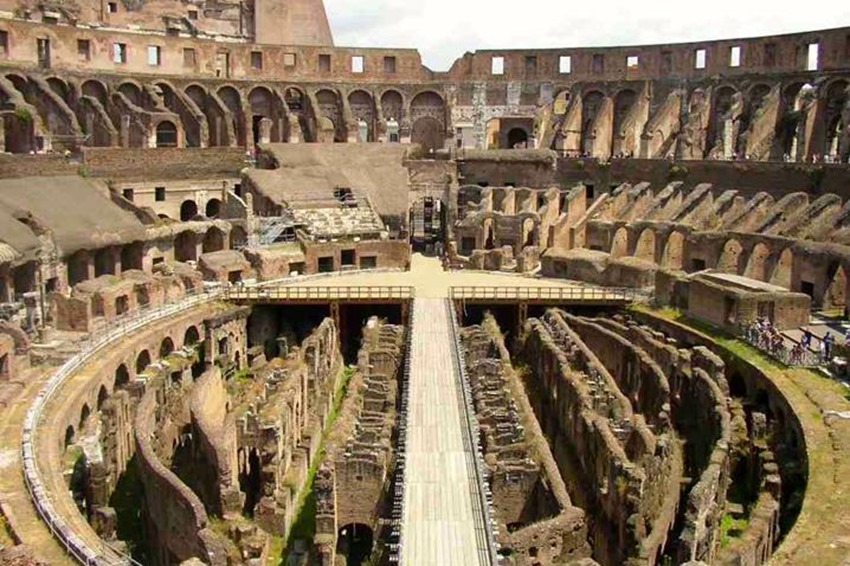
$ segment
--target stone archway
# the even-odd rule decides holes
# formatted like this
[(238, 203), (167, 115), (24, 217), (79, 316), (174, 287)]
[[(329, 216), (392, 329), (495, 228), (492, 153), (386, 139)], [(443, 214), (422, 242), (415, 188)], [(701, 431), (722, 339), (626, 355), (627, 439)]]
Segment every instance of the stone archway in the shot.
[(507, 136), (508, 146), (509, 149), (524, 149), (528, 147), (529, 134), (522, 128), (514, 128), (509, 131)]
[(442, 124), (436, 119), (428, 116), (417, 119), (413, 124), (411, 138), (412, 143), (420, 145), (426, 154), (430, 154), (444, 147), (444, 134)]
[(639, 237), (633, 254), (636, 258), (653, 263), (655, 262), (656, 235), (654, 230), (650, 228), (646, 228), (641, 233)]
[(613, 238), (610, 253), (611, 257), (614, 258), (625, 256), (628, 254), (628, 232), (625, 227), (621, 227), (616, 232)]
[(685, 236), (680, 232), (674, 230), (668, 237), (665, 247), (662, 260), (662, 266), (666, 268), (680, 270), (684, 268), (684, 250)]
[(736, 239), (729, 239), (726, 243), (716, 264), (716, 269), (729, 273), (738, 274), (740, 269), (740, 262), (743, 251), (742, 245)]

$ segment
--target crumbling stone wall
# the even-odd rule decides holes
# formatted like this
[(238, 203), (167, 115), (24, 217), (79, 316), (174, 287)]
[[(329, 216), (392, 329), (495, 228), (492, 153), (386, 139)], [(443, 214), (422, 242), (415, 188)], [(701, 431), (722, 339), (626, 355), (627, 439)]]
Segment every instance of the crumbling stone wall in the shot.
[[(657, 434), (650, 429), (642, 416), (633, 412), (630, 402), (620, 393), (614, 378), (557, 312), (551, 311), (542, 319), (530, 319), (525, 328), (521, 357), (531, 368), (527, 381), (536, 414), (544, 425), (544, 433), (555, 450), (555, 456), (572, 495), (581, 507), (590, 512), (589, 522), (594, 543), (594, 556), (602, 563), (654, 564), (660, 554), (673, 523), (679, 495), (678, 483), (682, 472), (681, 455), (673, 432), (659, 429)], [(554, 415), (571, 415), (566, 419), (557, 419)]]
[(491, 487), (502, 547), (509, 549), (516, 564), (561, 564), (589, 557), (591, 552), (588, 542), (584, 511), (571, 503), (566, 487), (541, 430), (519, 378), (511, 366), (510, 357), (494, 317), (488, 316), (482, 325), (465, 328), (461, 332), (465, 361), (469, 372), (475, 407), (482, 435), (485, 460), (491, 472)]
[(375, 557), (384, 552), (380, 541), (386, 541), (390, 535), (390, 528), (380, 520), (391, 518), (393, 493), (392, 486), (393, 472), (397, 462), (393, 443), (397, 430), (399, 380), (405, 354), (405, 327), (389, 324), (373, 316), (364, 327), (356, 372), (349, 381), (347, 397), (341, 409), (336, 423), (328, 438), (327, 454), (322, 467), (324, 480), (316, 486), (317, 504), (317, 550), (332, 563), (336, 554), (338, 530), (344, 526), (355, 524), (368, 526), (374, 532)]

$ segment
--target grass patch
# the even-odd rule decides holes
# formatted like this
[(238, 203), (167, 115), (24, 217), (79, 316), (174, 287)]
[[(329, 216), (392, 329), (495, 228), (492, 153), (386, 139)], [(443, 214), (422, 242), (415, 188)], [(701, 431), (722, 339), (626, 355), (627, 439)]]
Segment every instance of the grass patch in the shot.
[(274, 552), (268, 552), (272, 565), (277, 560), (273, 557), (280, 556), (280, 561), (276, 563), (282, 566), (286, 563), (295, 540), (307, 540), (309, 548), (315, 536), (315, 521), (317, 506), (313, 485), (318, 468), (325, 455), (325, 441), (328, 433), (332, 428), (338, 416), (343, 403), (348, 393), (348, 386), (351, 379), (357, 371), (357, 366), (346, 366), (343, 371), (342, 379), (334, 394), (334, 400), (332, 408), (327, 417), (319, 449), (317, 455), (309, 469), (302, 496), (298, 503), (294, 522), (285, 545), (282, 538), (279, 543), (283, 550), (278, 555), (276, 547)]
[(721, 520), (721, 547), (728, 547), (733, 541), (735, 539), (741, 536), (747, 529), (749, 522), (747, 518), (735, 519), (730, 513), (725, 513)]

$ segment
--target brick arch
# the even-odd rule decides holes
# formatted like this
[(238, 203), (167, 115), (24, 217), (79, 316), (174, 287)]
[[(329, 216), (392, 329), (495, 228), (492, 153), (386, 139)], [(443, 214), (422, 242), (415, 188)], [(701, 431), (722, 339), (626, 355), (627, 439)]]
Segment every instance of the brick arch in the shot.
[(726, 272), (737, 274), (740, 272), (740, 266), (744, 253), (744, 247), (737, 238), (731, 238), (726, 240), (715, 264), (716, 269)]
[(123, 81), (116, 87), (115, 91), (122, 94), (135, 105), (140, 107), (144, 107), (144, 89), (140, 82), (128, 79)]
[(633, 254), (634, 257), (649, 262), (656, 263), (656, 247), (657, 237), (656, 232), (653, 228), (647, 227), (642, 230), (636, 242)]
[(610, 254), (612, 258), (622, 257), (628, 255), (629, 243), (629, 230), (624, 226), (622, 226), (617, 229), (612, 237), (610, 250)]
[(661, 265), (666, 268), (680, 270), (684, 269), (684, 258), (686, 237), (684, 233), (677, 230), (675, 230), (669, 233), (664, 244), (664, 249), (662, 254)]
[(769, 272), (769, 279), (770, 283), (783, 287), (791, 290), (793, 282), (793, 273), (794, 253), (792, 247), (786, 247), (776, 252), (771, 256)]
[(769, 281), (770, 261), (773, 255), (771, 248), (765, 242), (756, 242), (751, 248), (746, 255), (745, 261), (743, 263), (743, 275), (749, 278), (766, 282)]
[(83, 96), (89, 96), (98, 100), (104, 106), (108, 103), (109, 89), (106, 84), (95, 79), (88, 79), (81, 84), (80, 91)]
[(381, 118), (385, 120), (393, 119), (400, 123), (404, 117), (404, 110), (406, 102), (404, 94), (400, 91), (396, 89), (386, 89), (381, 94), (379, 98), (381, 103), (382, 114)]

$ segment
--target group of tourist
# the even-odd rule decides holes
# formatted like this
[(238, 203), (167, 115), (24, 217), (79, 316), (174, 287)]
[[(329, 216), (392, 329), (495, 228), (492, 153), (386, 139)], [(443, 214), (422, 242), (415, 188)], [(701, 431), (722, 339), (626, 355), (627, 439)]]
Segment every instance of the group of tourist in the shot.
[[(743, 328), (743, 335), (748, 342), (790, 365), (807, 365), (813, 363), (827, 364), (831, 362), (835, 353), (836, 339), (832, 333), (827, 332), (822, 338), (814, 335), (808, 328), (804, 329), (802, 339), (789, 348), (784, 337), (768, 318), (760, 317)], [(850, 328), (845, 336), (845, 343), (850, 345)]]

